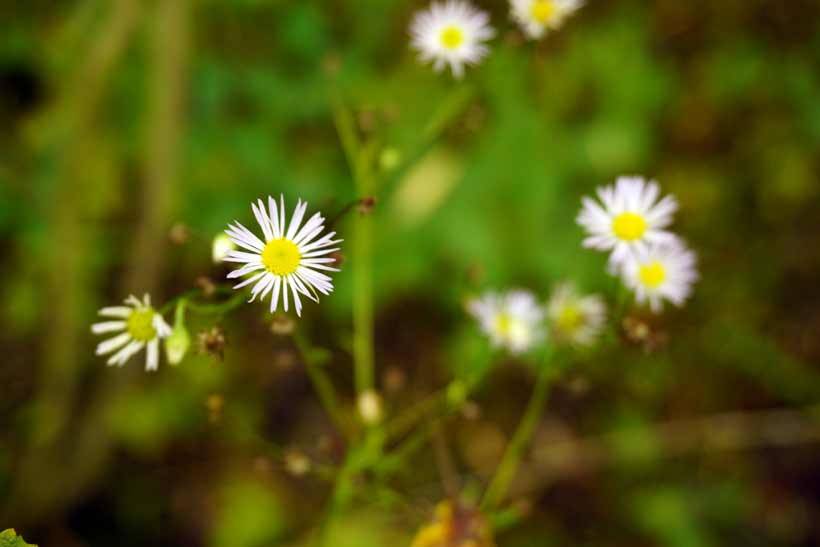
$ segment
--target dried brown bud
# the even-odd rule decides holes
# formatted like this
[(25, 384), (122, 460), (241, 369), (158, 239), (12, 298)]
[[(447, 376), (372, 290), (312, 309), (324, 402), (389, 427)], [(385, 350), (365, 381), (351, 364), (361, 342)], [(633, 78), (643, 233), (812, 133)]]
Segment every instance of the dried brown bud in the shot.
[(196, 286), (202, 290), (204, 296), (209, 297), (213, 296), (216, 290), (216, 286), (214, 282), (206, 276), (199, 276), (195, 281)]
[(281, 336), (286, 336), (293, 333), (295, 326), (295, 321), (285, 314), (280, 313), (276, 313), (273, 317), (270, 328), (273, 334)]
[(190, 235), (190, 231), (188, 227), (184, 223), (178, 222), (173, 225), (169, 231), (168, 237), (173, 244), (178, 245), (182, 245), (188, 242)]
[(406, 374), (399, 366), (388, 366), (384, 372), (382, 377), (382, 381), (385, 391), (389, 393), (394, 393), (402, 390), (406, 384)]
[(221, 419), (224, 406), (224, 397), (220, 394), (212, 394), (207, 397), (205, 405), (209, 414), (209, 422), (213, 424), (218, 423)]
[(373, 196), (369, 196), (360, 199), (358, 205), (357, 209), (360, 214), (370, 214), (377, 203), (377, 199)]
[(220, 327), (214, 326), (209, 330), (203, 331), (198, 334), (197, 342), (199, 353), (209, 355), (220, 360), (224, 360), (224, 352), (226, 341), (224, 333)]
[(626, 340), (631, 343), (642, 347), (645, 351), (650, 352), (655, 351), (664, 346), (668, 342), (668, 337), (666, 333), (649, 319), (635, 315), (629, 315), (623, 319), (622, 323), (623, 335)]
[(262, 456), (257, 456), (253, 461), (253, 470), (257, 473), (263, 475), (269, 475), (273, 469), (273, 465), (271, 461), (268, 457)]

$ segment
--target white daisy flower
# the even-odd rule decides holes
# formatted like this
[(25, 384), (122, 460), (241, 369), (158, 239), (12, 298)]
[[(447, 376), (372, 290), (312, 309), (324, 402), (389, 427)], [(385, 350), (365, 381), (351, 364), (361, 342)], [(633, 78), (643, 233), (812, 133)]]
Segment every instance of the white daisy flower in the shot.
[(564, 21), (584, 4), (584, 0), (510, 0), (511, 15), (530, 39), (540, 39), (547, 31), (558, 29)]
[(600, 203), (588, 197), (582, 198), (583, 207), (577, 218), (577, 222), (586, 229), (589, 235), (583, 242), (584, 247), (605, 251), (611, 249), (610, 262), (610, 271), (616, 273), (619, 266), (637, 250), (645, 251), (650, 243), (673, 243), (677, 238), (666, 229), (672, 222), (674, 213), (677, 209), (677, 202), (673, 196), (668, 195), (658, 200), (660, 192), (658, 184), (654, 181), (646, 181), (640, 177), (620, 177), (615, 184), (598, 188), (597, 193)]
[(514, 290), (502, 294), (491, 292), (485, 293), (482, 297), (471, 300), (467, 305), (468, 312), (475, 317), (479, 324), (494, 346), (503, 347), (514, 353), (524, 353), (544, 337), (543, 325), (544, 313), (533, 294), (523, 290)]
[(439, 72), (448, 64), (455, 78), (461, 78), (464, 73), (464, 65), (474, 65), (487, 55), (489, 49), (484, 43), (496, 34), (489, 24), (489, 17), (486, 13), (475, 8), (469, 2), (462, 0), (448, 0), (444, 3), (434, 2), (429, 9), (418, 13), (414, 17), (410, 26), (411, 46), (419, 52), (420, 60), (425, 63), (432, 61), (434, 69)]
[(692, 292), (692, 286), (698, 278), (695, 253), (688, 249), (682, 241), (676, 241), (671, 243), (654, 244), (640, 249), (624, 265), (622, 275), (624, 283), (635, 292), (636, 301), (642, 304), (648, 301), (653, 312), (660, 312), (663, 300), (668, 300), (677, 306), (681, 306)]
[(149, 295), (145, 294), (142, 302), (131, 294), (125, 301), (126, 306), (105, 307), (99, 310), (99, 315), (113, 319), (91, 325), (91, 329), (94, 334), (115, 333), (120, 333), (100, 343), (96, 349), (96, 355), (104, 355), (117, 351), (107, 362), (108, 365), (122, 366), (134, 355), (146, 347), (146, 371), (158, 370), (159, 358), (159, 341), (171, 334), (171, 328), (164, 320), (162, 316), (152, 308)]
[(284, 198), (280, 195), (279, 205), (273, 197), (269, 197), (267, 210), (261, 198), (251, 206), (253, 213), (263, 232), (264, 242), (237, 221), (225, 231), (234, 243), (246, 251), (236, 250), (230, 251), (223, 261), (242, 263), (242, 267), (229, 273), (228, 278), (251, 276), (233, 287), (237, 289), (255, 283), (251, 291), (251, 303), (258, 297), (261, 301), (271, 292), (270, 312), (276, 312), (281, 294), (284, 311), (288, 311), (291, 294), (297, 315), (301, 315), (302, 306), (300, 294), (314, 301), (320, 301), (316, 291), (328, 296), (333, 290), (332, 279), (318, 270), (335, 272), (340, 270), (331, 266), (336, 260), (328, 255), (340, 249), (335, 246), (343, 240), (333, 238), (337, 232), (331, 232), (316, 239), (324, 230), (324, 217), (317, 212), (302, 226), (307, 204), (299, 199), (289, 226), (286, 221)]
[(581, 296), (573, 283), (562, 283), (555, 288), (547, 304), (547, 316), (550, 322), (556, 340), (564, 341), (576, 346), (592, 346), (606, 323), (606, 306), (604, 300), (598, 295)]

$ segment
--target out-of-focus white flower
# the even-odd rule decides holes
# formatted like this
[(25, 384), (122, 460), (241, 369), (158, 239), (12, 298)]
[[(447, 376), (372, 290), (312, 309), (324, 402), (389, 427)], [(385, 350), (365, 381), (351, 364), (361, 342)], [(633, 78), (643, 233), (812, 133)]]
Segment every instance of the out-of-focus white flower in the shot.
[(219, 263), (223, 262), (230, 252), (236, 249), (236, 246), (232, 239), (225, 233), (220, 233), (214, 239), (212, 245), (212, 259), (214, 263)]
[(615, 184), (598, 188), (597, 193), (600, 203), (588, 197), (582, 198), (583, 207), (577, 218), (577, 222), (586, 229), (588, 234), (583, 243), (585, 247), (606, 251), (611, 250), (610, 261), (610, 272), (616, 273), (621, 265), (637, 251), (646, 251), (650, 244), (673, 243), (677, 238), (666, 229), (672, 222), (678, 204), (673, 196), (668, 195), (659, 200), (660, 191), (657, 182), (647, 181), (640, 177), (620, 177)]
[(693, 285), (698, 278), (695, 253), (688, 249), (682, 241), (675, 241), (671, 243), (654, 244), (640, 249), (624, 264), (622, 275), (624, 283), (634, 291), (638, 304), (648, 302), (653, 312), (660, 312), (663, 301), (667, 300), (680, 307), (691, 294)]
[(253, 213), (263, 232), (264, 242), (237, 221), (225, 231), (234, 243), (246, 251), (235, 250), (230, 251), (224, 261), (244, 264), (240, 268), (229, 273), (227, 278), (249, 277), (235, 286), (235, 290), (255, 282), (251, 292), (251, 303), (258, 297), (261, 301), (271, 292), (270, 312), (276, 312), (281, 294), (284, 310), (288, 311), (291, 294), (297, 315), (301, 315), (302, 306), (300, 294), (314, 301), (319, 301), (316, 291), (328, 296), (333, 290), (332, 279), (319, 271), (340, 271), (331, 265), (337, 261), (328, 255), (339, 250), (340, 239), (333, 240), (337, 232), (331, 232), (317, 239), (324, 230), (324, 217), (318, 212), (302, 225), (307, 203), (299, 200), (289, 226), (286, 221), (284, 199), (281, 195), (278, 206), (275, 198), (269, 197), (267, 209), (261, 199), (251, 205)]
[(577, 346), (591, 346), (596, 341), (606, 322), (606, 306), (603, 299), (597, 295), (580, 295), (573, 283), (560, 283), (554, 290), (547, 304), (547, 315), (556, 341), (564, 341)]
[(146, 370), (150, 371), (158, 369), (159, 359), (159, 341), (170, 334), (171, 329), (159, 313), (151, 307), (150, 298), (147, 293), (141, 301), (132, 295), (127, 298), (124, 306), (105, 307), (99, 310), (99, 315), (113, 319), (91, 325), (91, 329), (94, 334), (114, 333), (118, 334), (100, 343), (95, 351), (98, 356), (116, 352), (107, 362), (108, 365), (122, 366), (134, 355), (146, 347)]
[(454, 77), (461, 78), (464, 73), (464, 66), (477, 64), (490, 51), (484, 43), (496, 35), (489, 23), (489, 17), (486, 13), (475, 8), (469, 2), (462, 0), (448, 0), (442, 3), (434, 2), (429, 9), (420, 12), (415, 15), (410, 26), (411, 46), (418, 51), (422, 62), (432, 62), (435, 70), (439, 72), (449, 65)]
[(504, 293), (489, 292), (478, 298), (468, 301), (468, 310), (477, 320), (481, 328), (490, 339), (492, 344), (499, 347), (504, 347), (512, 353), (522, 353), (527, 351), (544, 338), (544, 311), (531, 292), (523, 290), (515, 290)]
[(526, 35), (532, 39), (540, 39), (547, 31), (558, 29), (566, 19), (583, 5), (583, 0), (510, 0), (511, 16), (520, 26)]

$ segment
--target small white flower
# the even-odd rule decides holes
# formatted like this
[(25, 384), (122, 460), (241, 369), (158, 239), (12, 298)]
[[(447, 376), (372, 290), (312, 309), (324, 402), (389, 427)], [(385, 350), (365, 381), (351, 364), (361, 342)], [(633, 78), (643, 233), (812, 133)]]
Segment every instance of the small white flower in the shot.
[(299, 199), (289, 226), (286, 221), (284, 199), (281, 195), (278, 206), (275, 198), (269, 197), (267, 210), (261, 199), (251, 205), (252, 211), (264, 234), (264, 242), (237, 221), (225, 231), (235, 244), (249, 252), (237, 250), (230, 251), (224, 261), (244, 264), (240, 268), (229, 273), (228, 278), (251, 276), (233, 287), (237, 289), (255, 283), (251, 291), (251, 303), (259, 296), (260, 302), (271, 292), (270, 312), (276, 312), (281, 293), (284, 311), (289, 311), (289, 291), (292, 296), (297, 315), (301, 315), (302, 306), (300, 294), (314, 301), (320, 301), (316, 291), (328, 296), (333, 290), (331, 278), (317, 270), (340, 271), (330, 265), (337, 261), (328, 255), (340, 249), (335, 246), (343, 240), (333, 240), (336, 232), (331, 232), (316, 239), (324, 230), (324, 217), (317, 212), (302, 226), (307, 204)]
[(146, 351), (146, 371), (157, 370), (159, 362), (159, 341), (171, 334), (171, 328), (164, 320), (160, 314), (151, 307), (150, 298), (146, 293), (142, 302), (131, 294), (125, 301), (125, 306), (106, 307), (99, 310), (99, 315), (114, 319), (91, 325), (91, 329), (94, 334), (115, 333), (121, 333), (102, 342), (96, 348), (96, 355), (105, 355), (116, 351), (113, 356), (108, 359), (107, 364), (121, 366), (145, 347)]
[(555, 288), (547, 305), (547, 314), (556, 340), (564, 341), (577, 346), (591, 346), (601, 332), (606, 322), (606, 306), (602, 298), (597, 295), (580, 295), (573, 283), (562, 283)]
[(434, 69), (439, 72), (448, 64), (455, 78), (461, 78), (464, 73), (464, 65), (475, 65), (490, 51), (484, 43), (496, 34), (489, 24), (489, 17), (486, 13), (475, 8), (469, 2), (462, 0), (448, 0), (444, 3), (434, 2), (429, 9), (418, 13), (414, 17), (410, 26), (411, 46), (419, 52), (420, 60), (425, 63), (432, 61)]
[(467, 306), (469, 312), (475, 317), (479, 324), (494, 346), (504, 347), (513, 353), (524, 353), (544, 337), (543, 323), (544, 313), (533, 294), (523, 290), (515, 290), (500, 294), (492, 292), (485, 293), (481, 298), (471, 300)]
[(583, 5), (583, 0), (510, 0), (512, 18), (517, 22), (528, 37), (532, 39), (540, 39), (547, 31), (558, 29), (566, 19)]
[(674, 213), (677, 209), (677, 203), (674, 197), (670, 195), (658, 200), (660, 192), (658, 184), (653, 181), (646, 181), (640, 177), (620, 177), (615, 184), (598, 188), (597, 193), (600, 203), (588, 197), (582, 198), (583, 207), (577, 218), (577, 222), (586, 229), (589, 235), (583, 242), (584, 247), (605, 251), (611, 250), (610, 261), (610, 271), (615, 274), (620, 266), (637, 250), (645, 251), (649, 244), (674, 242), (677, 238), (666, 229), (672, 222)]
[(698, 278), (695, 253), (688, 249), (683, 242), (677, 241), (670, 243), (653, 244), (645, 249), (640, 249), (624, 265), (622, 274), (624, 283), (635, 292), (637, 302), (642, 304), (648, 301), (652, 310), (657, 313), (661, 310), (663, 300), (668, 300), (677, 306), (681, 306), (692, 292), (692, 286)]
[(230, 252), (236, 249), (236, 245), (226, 233), (219, 233), (214, 239), (212, 243), (212, 259), (214, 263), (219, 263), (223, 262)]

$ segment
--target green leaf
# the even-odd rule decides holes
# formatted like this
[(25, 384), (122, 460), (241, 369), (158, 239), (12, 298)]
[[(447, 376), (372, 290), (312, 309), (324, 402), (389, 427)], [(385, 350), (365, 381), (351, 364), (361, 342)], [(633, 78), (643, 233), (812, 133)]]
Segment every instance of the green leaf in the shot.
[(0, 533), (0, 547), (38, 547), (35, 545), (26, 543), (23, 538), (17, 535), (14, 529), (8, 529)]

